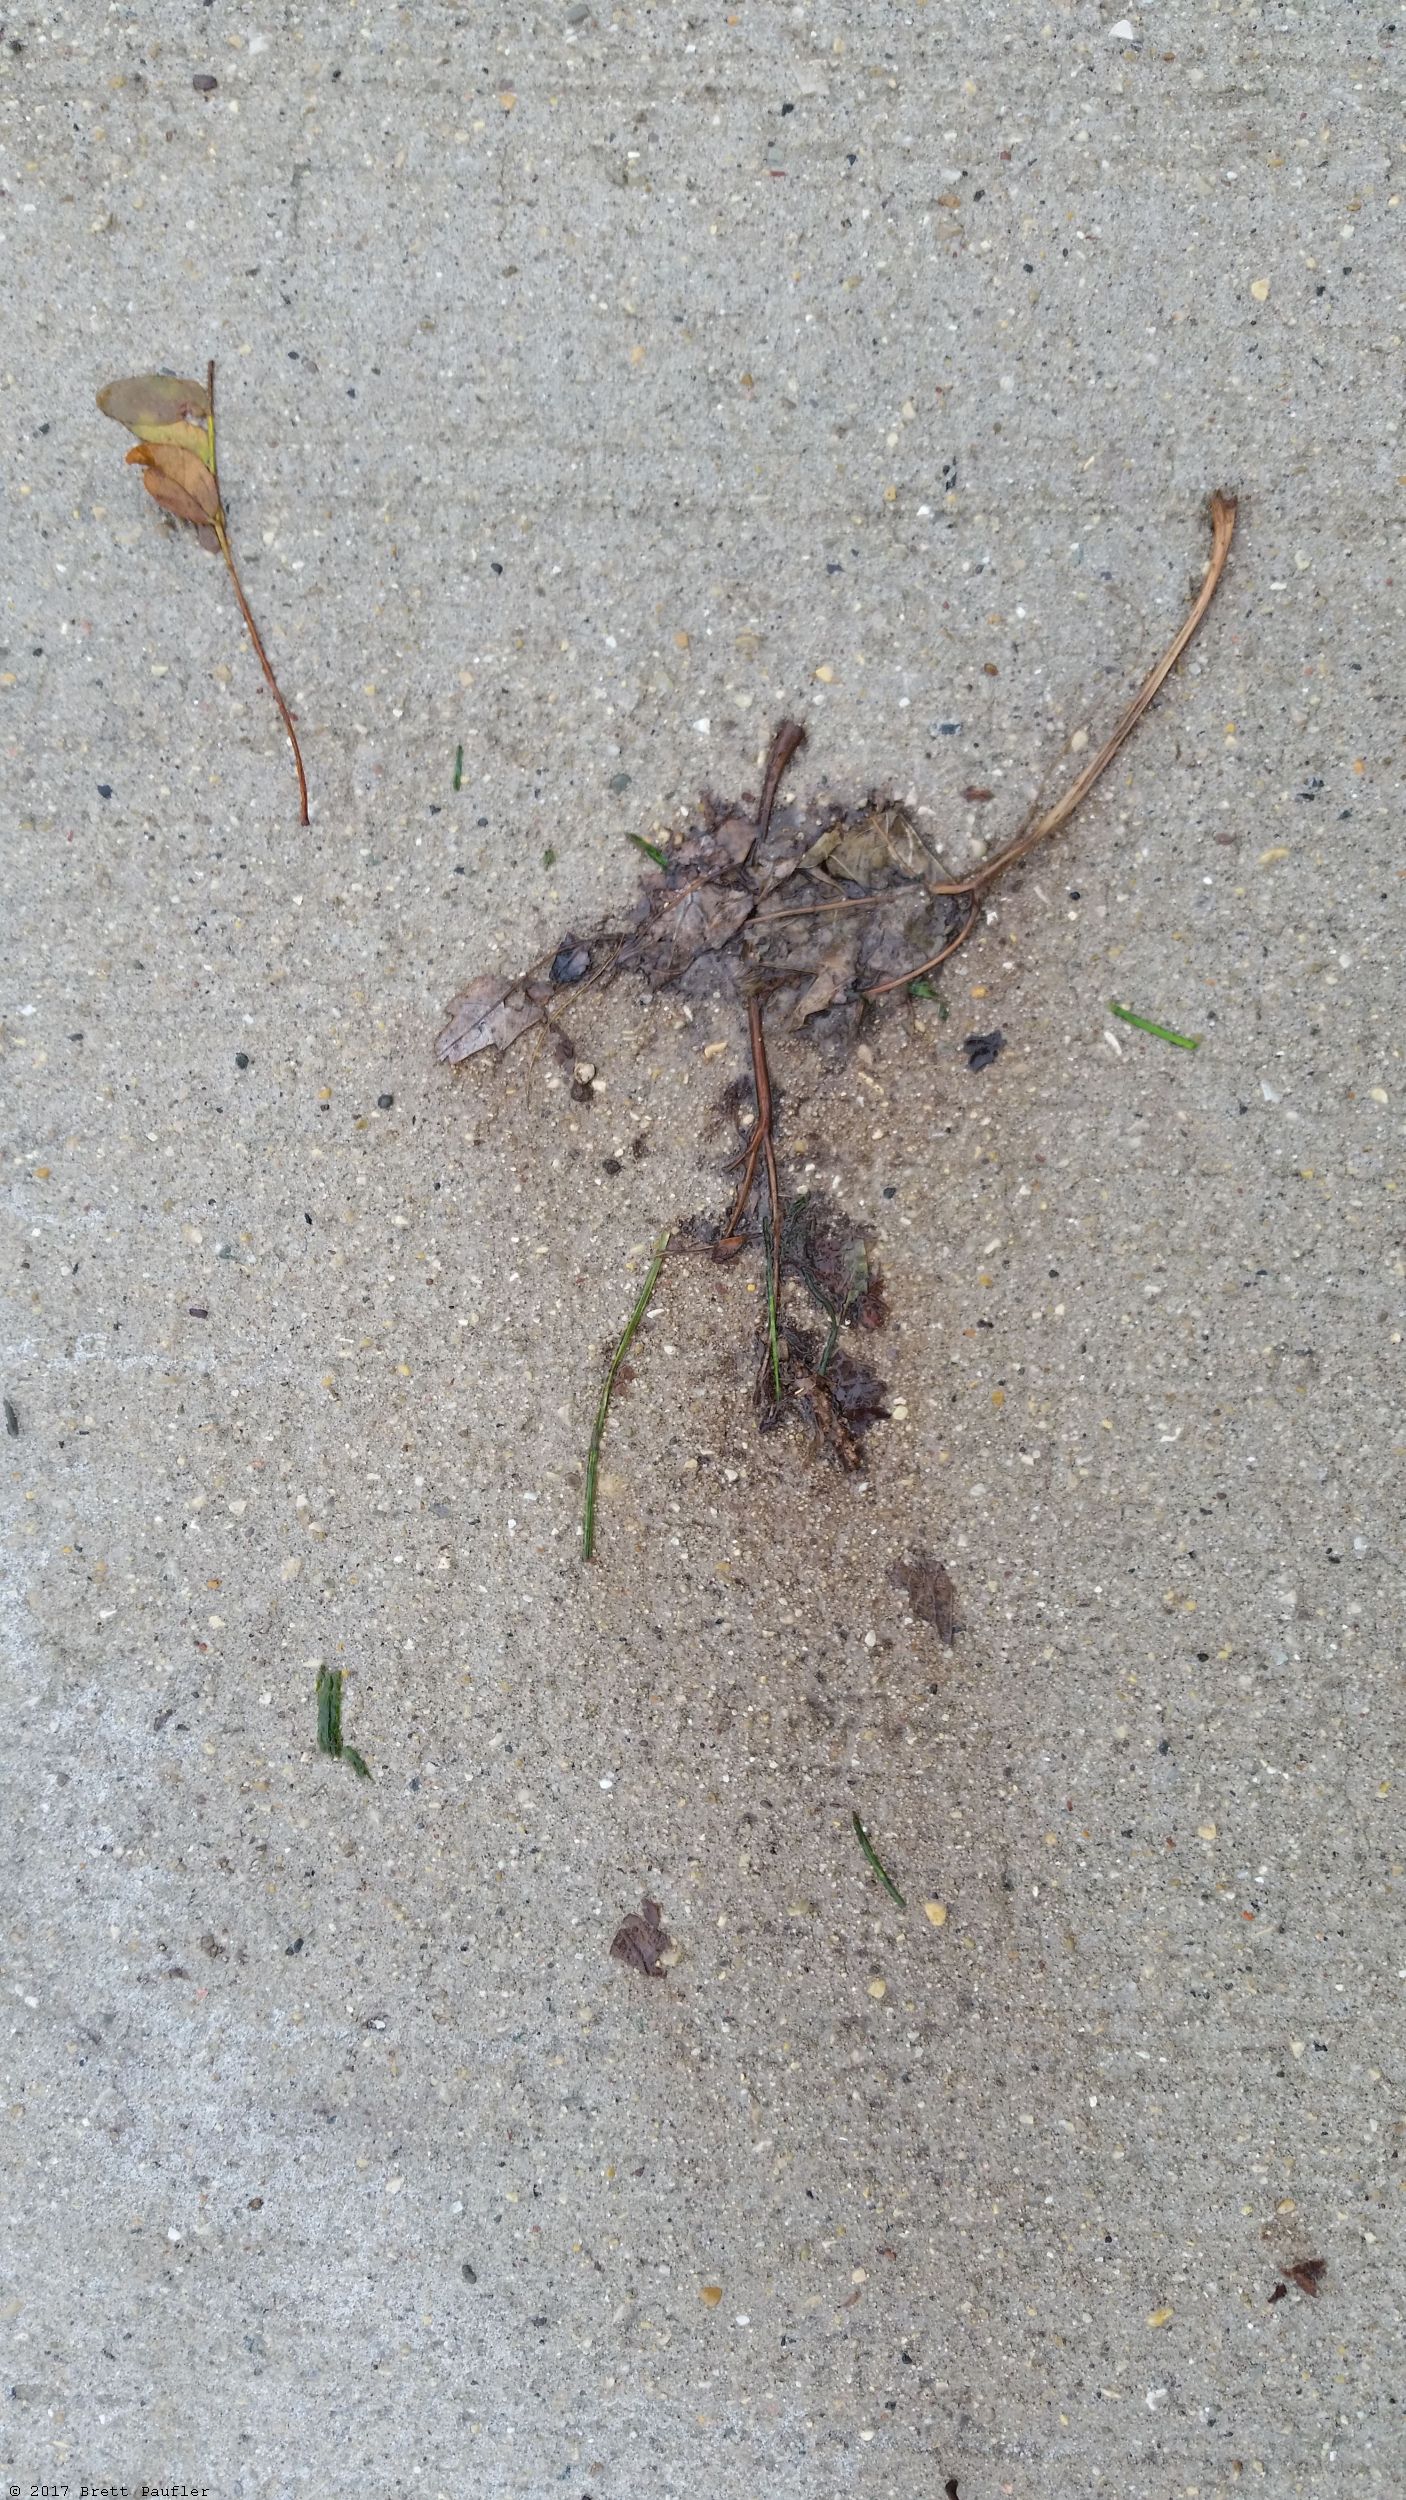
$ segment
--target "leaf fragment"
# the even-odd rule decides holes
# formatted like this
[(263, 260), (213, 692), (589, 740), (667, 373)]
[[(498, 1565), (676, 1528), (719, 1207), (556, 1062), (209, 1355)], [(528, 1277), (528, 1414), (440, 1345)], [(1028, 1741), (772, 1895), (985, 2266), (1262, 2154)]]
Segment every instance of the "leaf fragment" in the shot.
[(710, 880), (682, 888), (621, 952), (621, 965), (656, 980), (673, 979), (700, 955), (723, 949), (752, 913), (757, 898), (747, 887), (727, 887)]
[(894, 1569), (894, 1579), (907, 1595), (910, 1608), (915, 1618), (932, 1626), (946, 1647), (953, 1647), (957, 1629), (956, 1608), (957, 1598), (955, 1586), (944, 1564), (930, 1553), (920, 1550)]
[(446, 1022), (435, 1043), (436, 1058), (448, 1064), (457, 1064), (486, 1049), (504, 1050), (529, 1029), (543, 1020), (546, 1000), (533, 983), (505, 981), (490, 973), (475, 980), (452, 1002)]
[(215, 475), (195, 453), (174, 444), (138, 442), (126, 456), (127, 463), (141, 468), (147, 491), (177, 518), (213, 530), (224, 518)]
[(613, 1937), (609, 1948), (610, 1956), (641, 1975), (651, 1978), (665, 1976), (665, 1966), (661, 1959), (671, 1940), (662, 1923), (661, 1904), (645, 1897), (639, 1911), (627, 1915)]

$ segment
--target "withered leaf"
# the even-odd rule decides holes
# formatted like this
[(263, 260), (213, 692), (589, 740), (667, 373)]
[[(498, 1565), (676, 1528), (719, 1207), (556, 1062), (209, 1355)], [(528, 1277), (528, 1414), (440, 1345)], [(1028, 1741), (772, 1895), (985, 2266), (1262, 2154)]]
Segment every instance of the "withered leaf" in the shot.
[(478, 977), (451, 1003), (447, 1021), (435, 1043), (436, 1058), (451, 1065), (458, 1063), (486, 1049), (504, 1050), (544, 1017), (545, 996), (537, 983), (505, 981), (491, 974)]
[(147, 491), (177, 518), (213, 535), (216, 524), (224, 520), (214, 473), (192, 452), (175, 444), (138, 442), (126, 456), (128, 464), (140, 466)]
[(874, 806), (856, 819), (840, 819), (810, 848), (802, 864), (807, 870), (823, 867), (828, 875), (869, 892), (889, 882), (919, 880), (933, 869), (934, 859), (904, 808)]
[(718, 951), (734, 936), (755, 909), (756, 895), (746, 887), (729, 887), (710, 881), (685, 886), (651, 917), (621, 951), (621, 966), (642, 972), (656, 981), (672, 978), (685, 969), (698, 955)]
[(168, 445), (187, 451), (213, 470), (214, 456), (210, 425), (211, 401), (204, 383), (160, 373), (114, 380), (96, 394), (100, 410), (149, 445)]
[(1274, 2305), (1287, 2297), (1287, 2286), (1282, 2280), (1276, 2282), (1269, 2297), (1267, 2305)]
[(1286, 2269), (1287, 2278), (1307, 2297), (1316, 2298), (1326, 2269), (1326, 2260), (1312, 2257)]
[(782, 1403), (772, 1406), (767, 1423), (780, 1422), (788, 1404), (847, 1472), (856, 1472), (863, 1461), (862, 1441), (871, 1424), (887, 1418), (887, 1386), (868, 1368), (841, 1352), (832, 1352), (830, 1362), (822, 1369), (824, 1351), (820, 1340), (809, 1331), (788, 1326)]
[(933, 1627), (946, 1647), (953, 1647), (956, 1631), (956, 1589), (945, 1567), (937, 1558), (921, 1550), (895, 1568), (894, 1579), (906, 1592), (913, 1615)]
[(665, 1975), (660, 1957), (671, 1941), (662, 1923), (661, 1904), (645, 1897), (639, 1911), (627, 1915), (613, 1937), (609, 1950), (611, 1958), (619, 1960), (627, 1967), (651, 1978)]
[(798, 1025), (826, 1011), (848, 995), (856, 975), (859, 939), (852, 933), (829, 948), (821, 958), (810, 981), (798, 1000), (794, 1010), (794, 1022)]

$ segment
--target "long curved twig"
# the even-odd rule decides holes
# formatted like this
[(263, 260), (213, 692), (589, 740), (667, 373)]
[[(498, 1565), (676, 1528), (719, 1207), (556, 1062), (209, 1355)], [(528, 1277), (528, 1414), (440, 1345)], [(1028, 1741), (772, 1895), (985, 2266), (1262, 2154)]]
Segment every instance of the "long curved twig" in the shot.
[(1182, 626), (1125, 711), (1107, 741), (1054, 806), (1020, 831), (1004, 849), (965, 879), (928, 885), (929, 893), (967, 898), (971, 907), (958, 934), (938, 956), (870, 988), (862, 995), (875, 999), (927, 973), (965, 942), (975, 924), (980, 897), (1013, 865), (1068, 822), (1120, 750), (1191, 641), (1208, 610), (1224, 573), (1234, 532), (1237, 506), (1234, 498), (1216, 490), (1209, 499), (1213, 546), (1204, 582)]

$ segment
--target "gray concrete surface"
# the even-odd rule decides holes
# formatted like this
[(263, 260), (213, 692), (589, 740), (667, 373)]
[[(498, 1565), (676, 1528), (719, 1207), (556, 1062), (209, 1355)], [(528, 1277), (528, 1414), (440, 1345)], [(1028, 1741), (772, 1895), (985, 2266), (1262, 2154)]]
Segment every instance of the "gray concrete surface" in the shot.
[[(1221, 4), (517, 9), (45, 0), (4, 25), (3, 1014), (10, 1240), (5, 1884), (7, 2488), (190, 2483), (213, 2494), (865, 2500), (1316, 2495), (1406, 2488), (1399, 2366), (1401, 1150), (1401, 34), (1370, 9)], [(1242, 530), (1212, 623), (1105, 789), (1011, 888), (934, 1005), (892, 1011), (848, 1069), (781, 1042), (785, 1153), (878, 1227), (895, 1311), (884, 1362), (902, 1406), (857, 1485), (751, 1424), (746, 1278), (669, 1274), (608, 1448), (599, 1568), (577, 1557), (580, 1467), (601, 1361), (660, 1221), (725, 1195), (704, 1111), (744, 1059), (736, 1012), (617, 995), (579, 1020), (602, 1084), (584, 1107), (529, 1058), (451, 1078), (430, 1057), (446, 999), (630, 891), (628, 833), (676, 821), (703, 783), (750, 789), (777, 713), (808, 721), (795, 794), (906, 793), (956, 857), (1008, 828), (1081, 729), (1097, 737), (1170, 632), (1204, 563), (1206, 489), (1241, 492)], [(161, 525), (92, 399), (113, 374), (220, 359), (224, 480), (252, 597), (304, 727), (314, 823), (297, 832), (287, 751), (215, 564)], [(908, 1619), (892, 1567), (922, 1541), (950, 1564), (967, 1627), (950, 1655)], [(685, 1958), (654, 1985), (609, 1961), (609, 1936), (651, 1892)], [(340, 1663), (370, 1789), (315, 1752), (315, 1660)], [(1194, 1058), (1110, 1023), (1112, 996), (1207, 1038)], [(1283, 2267), (1322, 2256), (1322, 2295), (1266, 2305)], [(859, 1858), (857, 1808), (908, 1897), (900, 1912)], [(998, 1024), (1005, 1056), (969, 1078), (959, 1038)]]

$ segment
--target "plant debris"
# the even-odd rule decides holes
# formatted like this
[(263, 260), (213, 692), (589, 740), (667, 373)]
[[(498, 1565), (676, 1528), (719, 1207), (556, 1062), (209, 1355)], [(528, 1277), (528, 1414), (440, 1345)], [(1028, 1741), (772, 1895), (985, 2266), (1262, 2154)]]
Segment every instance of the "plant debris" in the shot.
[(460, 743), (456, 748), (455, 759), (452, 780), (452, 790), (454, 794), (459, 794), (462, 787), (463, 759), (464, 749)]
[(214, 392), (215, 365), (209, 362), (205, 385), (162, 372), (112, 381), (96, 394), (99, 409), (139, 438), (126, 461), (140, 468), (148, 492), (172, 518), (190, 524), (208, 550), (222, 554), (246, 628), (290, 741), (298, 781), (301, 825), (309, 823), (307, 784), (293, 717), (279, 687), (235, 567), (217, 470)]
[[(788, 719), (774, 732), (756, 805), (706, 800), (692, 823), (655, 841), (629, 836), (645, 857), (632, 910), (587, 933), (569, 932), (520, 975), (479, 974), (452, 1002), (434, 1048), (447, 1066), (508, 1049), (537, 1027), (554, 1024), (564, 1003), (628, 974), (689, 1001), (731, 997), (745, 1011), (755, 1110), (727, 1218), (692, 1217), (676, 1229), (719, 1263), (760, 1248), (765, 1262), (754, 1397), (764, 1432), (793, 1417), (848, 1472), (860, 1467), (865, 1432), (888, 1413), (886, 1384), (838, 1345), (841, 1331), (877, 1329), (886, 1317), (882, 1285), (863, 1234), (835, 1209), (782, 1193), (768, 1033), (783, 1029), (843, 1052), (885, 997), (934, 998), (932, 976), (972, 935), (998, 879), (1069, 821), (1122, 748), (1206, 616), (1226, 567), (1235, 525), (1235, 501), (1219, 492), (1210, 498), (1211, 551), (1203, 582), (1182, 625), (1105, 740), (1052, 807), (1032, 810), (1008, 841), (961, 878), (944, 876), (937, 850), (906, 808), (873, 792), (858, 808), (780, 804), (782, 779), (807, 733)], [(591, 1559), (600, 1446), (612, 1383), (656, 1281), (662, 1248), (605, 1378), (588, 1459), (583, 1553)], [(965, 1039), (968, 1068), (990, 1067), (1006, 1041), (997, 1030)], [(825, 1323), (823, 1333), (805, 1325), (795, 1307), (798, 1294)], [(576, 1054), (560, 1031), (555, 1045), (569, 1062)], [(992, 795), (973, 786), (966, 794), (973, 805)]]
[(341, 1722), (344, 1670), (324, 1667), (319, 1667), (316, 1684), (319, 1750), (335, 1759), (347, 1761), (360, 1778), (369, 1779), (371, 1774), (361, 1754), (354, 1748), (344, 1743)]
[(671, 1940), (662, 1923), (661, 1904), (645, 1897), (639, 1911), (626, 1915), (613, 1937), (609, 1949), (610, 1957), (648, 1978), (665, 1976), (665, 1966), (660, 1957), (669, 1949)]
[(969, 1072), (979, 1072), (994, 1064), (1006, 1045), (1004, 1034), (998, 1029), (986, 1034), (974, 1034), (964, 1037), (962, 1044)]
[(890, 1895), (899, 1906), (906, 1909), (906, 1900), (891, 1876), (880, 1861), (859, 1814), (856, 1810), (852, 1815), (853, 1827), (865, 1857), (873, 1870)]
[(943, 1563), (926, 1552), (919, 1551), (894, 1569), (894, 1580), (907, 1594), (911, 1611), (916, 1618), (932, 1626), (946, 1647), (953, 1647), (957, 1630), (955, 1586)]
[(12, 1401), (6, 1396), (3, 1400), (3, 1412), (6, 1431), (10, 1437), (18, 1438), (21, 1430), (19, 1415)]
[(1288, 2296), (1287, 2285), (1282, 2280), (1276, 2282), (1269, 2296), (1268, 2305), (1274, 2305)]
[(1287, 2280), (1308, 2298), (1316, 2298), (1327, 2269), (1326, 2260), (1314, 2257), (1300, 2262), (1286, 2269)]
[(583, 1560), (594, 1559), (598, 1469), (612, 1391), (626, 1355), (649, 1306), (667, 1252), (670, 1236), (667, 1230), (658, 1238), (644, 1283), (608, 1365), (600, 1393), (586, 1463), (583, 1521)]
[(1108, 1001), (1108, 1012), (1124, 1023), (1144, 1033), (1180, 1048), (1193, 1052), (1199, 1049), (1203, 1036), (1192, 1037), (1184, 1035), (1171, 1028), (1150, 1020), (1115, 1002)]

